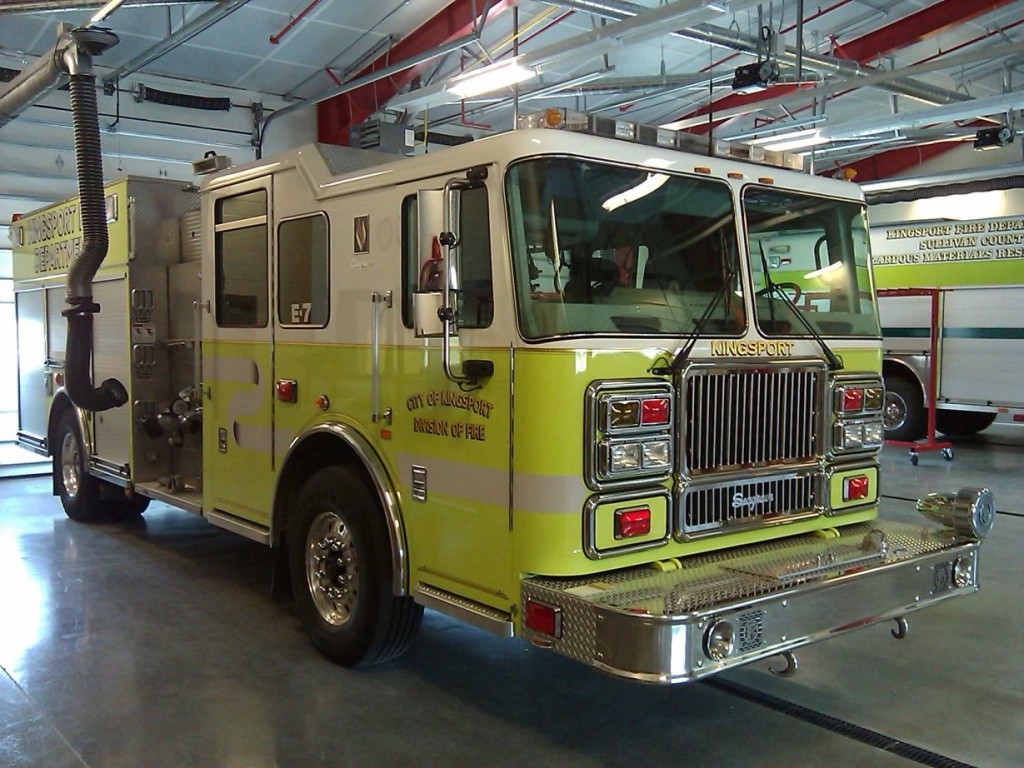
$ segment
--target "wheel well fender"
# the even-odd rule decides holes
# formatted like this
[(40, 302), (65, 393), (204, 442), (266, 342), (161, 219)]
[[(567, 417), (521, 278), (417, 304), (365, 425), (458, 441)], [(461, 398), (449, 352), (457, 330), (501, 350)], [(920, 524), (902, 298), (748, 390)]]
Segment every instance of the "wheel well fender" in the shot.
[(404, 527), (398, 504), (398, 496), (393, 482), (381, 458), (370, 442), (352, 426), (339, 423), (318, 425), (297, 438), (289, 448), (283, 460), (276, 482), (271, 527), (271, 544), (280, 557), (286, 557), (284, 545), (287, 531), (287, 516), (304, 482), (316, 472), (325, 467), (342, 464), (354, 467), (364, 475), (368, 485), (377, 495), (388, 532), (392, 560), (393, 594), (404, 597), (408, 591), (408, 553)]
[(887, 357), (883, 359), (882, 371), (883, 378), (896, 377), (906, 380), (911, 383), (916, 385), (921, 394), (922, 401), (925, 401), (925, 384), (921, 377), (920, 373), (916, 368), (900, 358), (895, 358)]

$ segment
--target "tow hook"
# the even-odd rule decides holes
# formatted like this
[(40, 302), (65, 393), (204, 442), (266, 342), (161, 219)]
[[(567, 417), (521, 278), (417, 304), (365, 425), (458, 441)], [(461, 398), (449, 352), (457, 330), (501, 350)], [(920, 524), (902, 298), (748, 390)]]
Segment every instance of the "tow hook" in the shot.
[(769, 665), (769, 670), (772, 674), (782, 678), (786, 678), (794, 676), (798, 670), (798, 660), (792, 651), (786, 651), (779, 654), (786, 663), (785, 667), (781, 669), (777, 669)]
[(898, 617), (893, 620), (898, 624), (896, 628), (891, 630), (891, 634), (895, 639), (900, 640), (905, 639), (909, 632), (909, 625), (908, 620), (904, 617)]

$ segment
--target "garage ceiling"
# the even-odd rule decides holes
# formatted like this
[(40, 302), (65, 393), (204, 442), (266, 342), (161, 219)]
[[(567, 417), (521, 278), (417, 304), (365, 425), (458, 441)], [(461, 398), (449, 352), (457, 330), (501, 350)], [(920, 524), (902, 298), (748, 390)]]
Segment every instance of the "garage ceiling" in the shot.
[[(643, 0), (519, 0), (222, 0), (218, 2), (149, 2), (128, 0), (104, 21), (122, 41), (103, 56), (101, 77), (114, 84), (128, 75), (160, 75), (183, 81), (182, 92), (204, 82), (309, 103), (366, 75), (368, 70), (415, 60), (417, 68), (398, 72), (318, 107), (321, 138), (344, 138), (351, 123), (370, 114), (450, 133), (483, 133), (510, 128), (514, 117), (510, 87), (462, 103), (445, 90), (447, 81), (461, 73), (512, 58), (515, 52), (539, 74), (519, 86), (521, 112), (549, 106), (566, 106), (651, 124), (672, 124), (721, 137), (790, 144), (829, 166), (948, 140), (972, 141), (979, 127), (1011, 124), (1024, 102), (1024, 3), (1007, 0), (780, 0), (758, 4), (749, 0)], [(57, 21), (85, 24), (101, 3), (0, 0), (0, 67), (18, 69), (51, 47)], [(735, 68), (765, 59), (777, 64), (778, 82), (754, 94), (736, 94), (731, 87)], [(465, 43), (446, 54), (427, 57), (452, 40)]]

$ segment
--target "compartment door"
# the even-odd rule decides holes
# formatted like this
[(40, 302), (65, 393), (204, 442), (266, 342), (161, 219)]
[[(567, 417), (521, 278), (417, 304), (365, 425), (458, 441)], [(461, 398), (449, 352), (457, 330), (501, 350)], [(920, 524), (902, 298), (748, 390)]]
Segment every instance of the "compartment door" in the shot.
[(203, 312), (204, 463), (203, 514), (235, 517), (262, 527), (269, 526), (274, 477), (273, 442), (274, 406), (272, 368), (274, 331), (270, 313), (273, 302), (271, 293), (272, 211), (271, 179), (265, 177), (211, 193), (203, 208), (206, 254), (202, 286)]
[(440, 196), (421, 192), (443, 189), (449, 176), (401, 189), (402, 203), (403, 278), (401, 311), (388, 313), (398, 343), (381, 351), (382, 405), (393, 406), (393, 439), (382, 444), (391, 451), (400, 478), (404, 520), (409, 532), (412, 579), (505, 611), (518, 597), (511, 571), (510, 477), (511, 359), (509, 340), (514, 330), (507, 284), (499, 198), (484, 182), (460, 191), (452, 218), (460, 238), (451, 256), (453, 299), (460, 319), (457, 337), (452, 339), (452, 367), (458, 372), (467, 360), (487, 360), (493, 364), (493, 375), (462, 387), (446, 377), (442, 360), (442, 338), (415, 338), (413, 310), (413, 292), (438, 289), (430, 282), (437, 271), (430, 262), (439, 255), (435, 242), (442, 232)]

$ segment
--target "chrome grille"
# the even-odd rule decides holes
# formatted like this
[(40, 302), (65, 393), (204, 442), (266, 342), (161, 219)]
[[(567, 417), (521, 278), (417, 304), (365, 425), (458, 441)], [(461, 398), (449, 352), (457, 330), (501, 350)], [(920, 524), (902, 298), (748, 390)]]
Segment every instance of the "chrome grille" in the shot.
[(721, 484), (692, 486), (683, 490), (677, 529), (684, 537), (705, 534), (727, 526), (746, 526), (787, 516), (817, 513), (817, 499), (820, 474), (805, 473), (753, 480), (744, 480)]
[(821, 399), (823, 373), (821, 369), (766, 369), (764, 368), (696, 369), (689, 372), (686, 384), (685, 437), (685, 475), (693, 476), (714, 472), (779, 465), (810, 460), (816, 455), (817, 413)]

